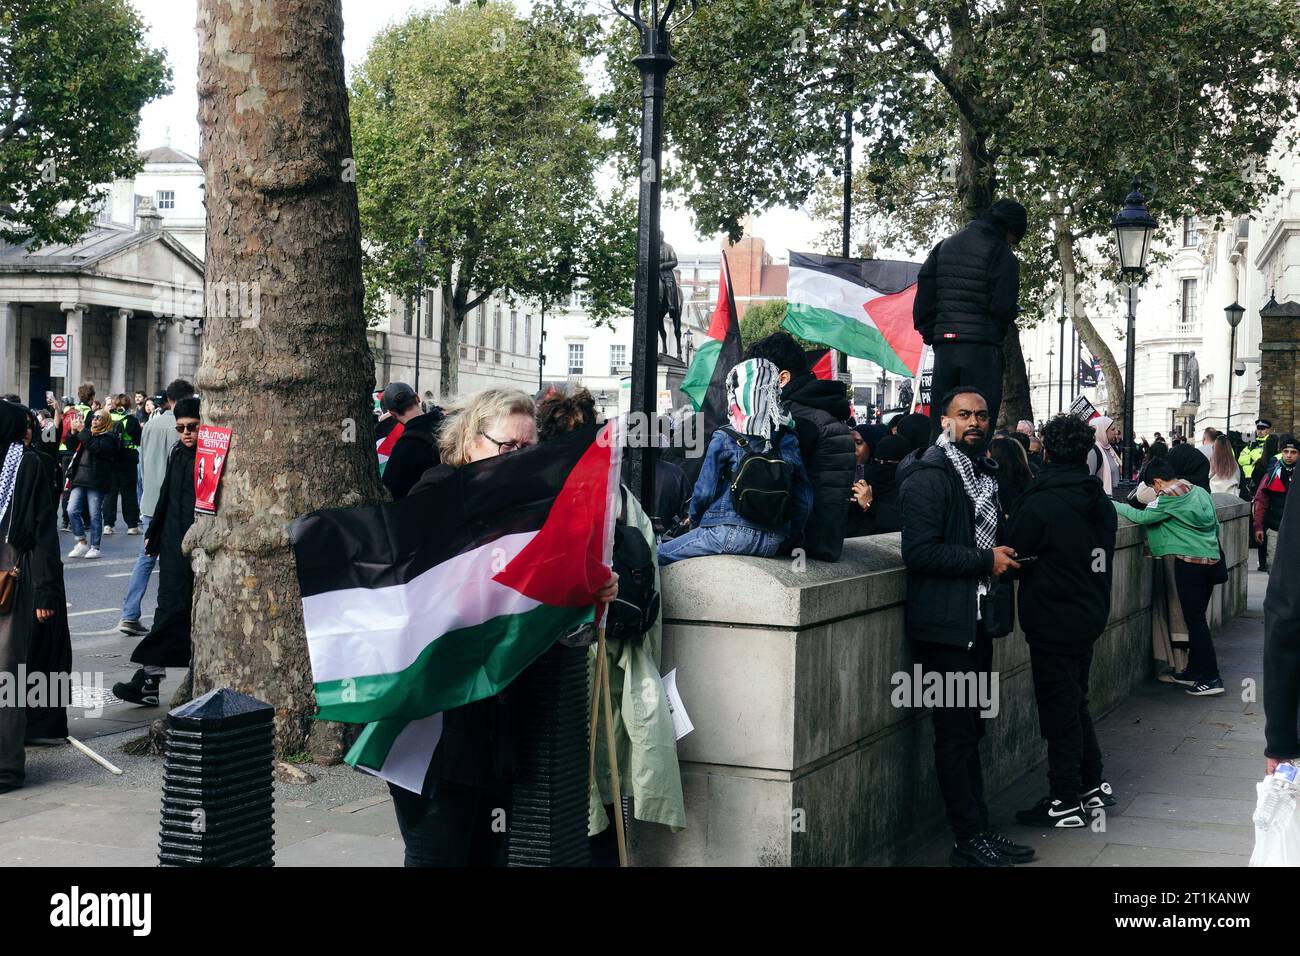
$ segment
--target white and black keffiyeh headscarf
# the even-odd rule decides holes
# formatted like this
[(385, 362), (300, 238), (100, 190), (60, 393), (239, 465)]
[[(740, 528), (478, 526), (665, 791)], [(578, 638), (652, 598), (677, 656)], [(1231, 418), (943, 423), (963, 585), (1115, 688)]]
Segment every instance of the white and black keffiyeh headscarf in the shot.
[(0, 466), (0, 524), (8, 514), (14, 494), (17, 476), (25, 448), (23, 441), (28, 425), (28, 418), (25, 411), (9, 402), (4, 402), (0, 408), (0, 450), (3, 450), (3, 462)]
[(945, 434), (941, 434), (936, 443), (945, 453), (960, 477), (966, 493), (974, 503), (976, 519), (975, 532), (975, 547), (989, 551), (997, 545), (997, 534), (1000, 511), (997, 482), (990, 474), (977, 471), (971, 458), (957, 447)]

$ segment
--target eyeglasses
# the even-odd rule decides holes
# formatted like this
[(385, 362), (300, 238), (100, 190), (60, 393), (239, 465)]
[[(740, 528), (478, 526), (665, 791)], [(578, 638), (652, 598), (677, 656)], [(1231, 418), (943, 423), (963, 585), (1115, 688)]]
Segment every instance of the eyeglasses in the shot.
[(200, 426), (199, 424), (177, 424), (174, 429), (179, 433), (186, 433), (197, 432)]
[(962, 422), (968, 422), (973, 418), (983, 424), (987, 424), (990, 419), (990, 415), (987, 410), (983, 411), (973, 412), (967, 409), (958, 410), (955, 415), (950, 416)]
[(504, 454), (529, 447), (533, 443), (529, 442), (508, 441), (504, 442), (497, 440), (489, 435), (485, 432), (480, 431), (480, 435), (490, 442), (498, 447), (498, 454)]

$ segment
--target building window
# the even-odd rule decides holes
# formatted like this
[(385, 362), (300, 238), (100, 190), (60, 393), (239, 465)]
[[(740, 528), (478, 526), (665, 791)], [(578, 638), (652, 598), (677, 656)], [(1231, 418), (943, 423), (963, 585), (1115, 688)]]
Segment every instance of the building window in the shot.
[(627, 346), (623, 344), (615, 344), (610, 346), (610, 375), (618, 375), (620, 372), (620, 368), (627, 364)]
[(416, 304), (414, 298), (409, 298), (403, 301), (403, 334), (412, 335), (413, 323), (413, 315)]
[(426, 291), (422, 299), (423, 325), (423, 334), (425, 338), (433, 338), (433, 291)]
[(531, 352), (531, 342), (532, 320), (531, 314), (525, 314), (524, 339), (524, 353), (527, 354)]
[(503, 312), (501, 304), (499, 302), (494, 306), (493, 329), (493, 348), (495, 352), (499, 353), (502, 346), (502, 326)]
[(486, 344), (486, 305), (481, 302), (476, 311), (477, 315), (476, 323), (477, 327), (477, 333), (476, 344), (482, 346)]
[(1193, 325), (1198, 319), (1197, 279), (1182, 279), (1181, 284), (1180, 311), (1179, 318), (1182, 325)]
[(1172, 378), (1172, 387), (1176, 389), (1185, 389), (1187, 385), (1187, 378), (1188, 362), (1190, 353), (1172, 353), (1172, 360), (1173, 373)]
[(156, 205), (158, 209), (175, 209), (175, 192), (172, 190), (160, 190), (156, 192)]
[(1182, 245), (1185, 247), (1195, 247), (1199, 246), (1200, 236), (1197, 230), (1198, 221), (1195, 216), (1188, 215), (1183, 217), (1183, 238)]
[(513, 355), (518, 353), (518, 343), (517, 339), (518, 325), (518, 313), (516, 309), (511, 309), (510, 314), (510, 351)]
[(568, 343), (568, 375), (582, 375), (584, 370), (584, 355), (585, 347), (583, 343)]

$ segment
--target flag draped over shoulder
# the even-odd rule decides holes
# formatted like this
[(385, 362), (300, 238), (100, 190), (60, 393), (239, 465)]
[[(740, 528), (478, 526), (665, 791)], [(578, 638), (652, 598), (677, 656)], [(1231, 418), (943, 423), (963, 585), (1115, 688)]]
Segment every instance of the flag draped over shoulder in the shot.
[(390, 417), (378, 423), (376, 427), (376, 448), (380, 474), (383, 474), (385, 467), (394, 447), (404, 432), (404, 424), (395, 418)]
[(696, 351), (679, 389), (690, 398), (695, 410), (703, 415), (703, 434), (707, 436), (728, 420), (725, 380), (730, 370), (741, 361), (742, 350), (740, 333), (726, 253), (722, 255), (718, 298), (704, 341)]
[(914, 327), (912, 312), (920, 263), (902, 261), (846, 258), (791, 252), (787, 294), (787, 311), (781, 327), (792, 334), (875, 363), (892, 372), (911, 377), (917, 376), (924, 342)]
[(440, 733), (442, 711), (498, 694), (561, 635), (592, 619), (594, 594), (609, 578), (622, 435), (617, 421), (580, 430), (538, 446), (465, 465), (431, 488), (391, 503), (361, 508), (324, 510), (297, 519), (290, 528), (320, 719), (369, 724), (346, 760), (418, 792)]

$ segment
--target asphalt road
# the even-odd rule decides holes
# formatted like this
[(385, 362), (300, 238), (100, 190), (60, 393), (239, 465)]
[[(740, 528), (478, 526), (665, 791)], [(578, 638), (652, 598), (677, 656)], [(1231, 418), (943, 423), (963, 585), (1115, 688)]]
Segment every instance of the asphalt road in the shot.
[[(136, 669), (129, 659), (140, 638), (126, 635), (117, 630), (121, 615), (121, 608), (135, 560), (142, 548), (143, 536), (127, 536), (124, 522), (119, 515), (115, 534), (102, 536), (101, 557), (93, 560), (66, 557), (77, 541), (69, 531), (60, 534), (73, 654), (73, 670), (84, 673), (102, 672), (106, 693), (116, 681), (129, 679)], [(140, 611), (142, 623), (147, 627), (151, 624), (156, 605), (157, 573), (156, 567)]]

